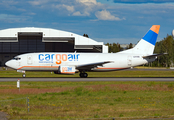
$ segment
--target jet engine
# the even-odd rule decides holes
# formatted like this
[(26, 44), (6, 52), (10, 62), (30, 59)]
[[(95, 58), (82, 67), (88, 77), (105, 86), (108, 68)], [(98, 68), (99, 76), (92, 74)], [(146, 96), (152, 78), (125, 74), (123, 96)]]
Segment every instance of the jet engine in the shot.
[(75, 71), (75, 66), (59, 66), (58, 71), (54, 71), (55, 74), (75, 74), (76, 70)]

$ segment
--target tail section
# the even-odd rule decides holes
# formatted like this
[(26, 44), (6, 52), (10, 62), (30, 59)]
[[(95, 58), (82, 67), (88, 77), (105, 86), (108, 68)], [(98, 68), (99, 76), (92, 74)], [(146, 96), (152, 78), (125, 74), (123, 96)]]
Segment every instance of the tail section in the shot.
[(155, 45), (159, 31), (160, 27), (160, 25), (153, 25), (150, 29), (142, 39), (150, 43), (155, 46)]
[(138, 43), (134, 48), (121, 52), (124, 53), (128, 53), (139, 54), (148, 55), (152, 55), (155, 47), (156, 42), (160, 27), (160, 25), (153, 25), (145, 35)]

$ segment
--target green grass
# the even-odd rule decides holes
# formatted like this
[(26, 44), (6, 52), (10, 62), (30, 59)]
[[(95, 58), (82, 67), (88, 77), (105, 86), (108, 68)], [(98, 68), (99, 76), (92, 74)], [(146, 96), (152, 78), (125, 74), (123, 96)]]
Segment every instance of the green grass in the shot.
[[(125, 70), (123, 71), (119, 71), (103, 72), (88, 72), (88, 77), (174, 77), (174, 71), (161, 71), (163, 70), (157, 71), (159, 70), (153, 71), (146, 71), (141, 70), (137, 71), (129, 70)], [(79, 77), (79, 73), (77, 73), (74, 75), (55, 74), (52, 72), (38, 72), (34, 71), (34, 72), (27, 71), (26, 73), (26, 77)], [(18, 78), (22, 77), (22, 73), (19, 73), (14, 70), (9, 70), (7, 71), (3, 70), (5, 71), (0, 71), (0, 77), (18, 77)]]
[[(98, 118), (118, 118), (116, 119), (125, 118), (154, 118), (158, 117), (163, 118), (169, 118), (173, 117), (174, 113), (174, 82), (149, 82), (151, 81), (143, 82), (93, 82), (21, 82), (21, 86), (20, 93), (16, 86), (16, 82), (0, 82), (0, 100), (8, 100), (12, 99), (25, 98), (20, 100), (4, 101), (0, 101), (0, 110), (8, 113), (11, 119), (65, 119)], [(30, 112), (27, 112), (26, 97), (29, 96), (30, 100)]]

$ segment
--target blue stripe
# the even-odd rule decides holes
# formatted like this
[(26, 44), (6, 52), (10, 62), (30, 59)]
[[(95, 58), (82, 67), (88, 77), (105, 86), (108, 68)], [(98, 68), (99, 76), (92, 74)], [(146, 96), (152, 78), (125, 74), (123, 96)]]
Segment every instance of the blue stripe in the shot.
[(151, 30), (149, 30), (146, 34), (142, 39), (143, 39), (148, 42), (152, 44), (153, 45), (157, 44), (156, 43), (157, 38), (158, 34)]

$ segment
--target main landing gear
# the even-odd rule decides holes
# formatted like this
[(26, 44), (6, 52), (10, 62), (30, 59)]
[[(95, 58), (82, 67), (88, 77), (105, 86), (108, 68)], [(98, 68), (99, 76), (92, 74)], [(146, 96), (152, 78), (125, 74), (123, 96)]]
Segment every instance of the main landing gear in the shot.
[(87, 78), (88, 76), (88, 74), (84, 72), (80, 72), (79, 76), (82, 78)]

